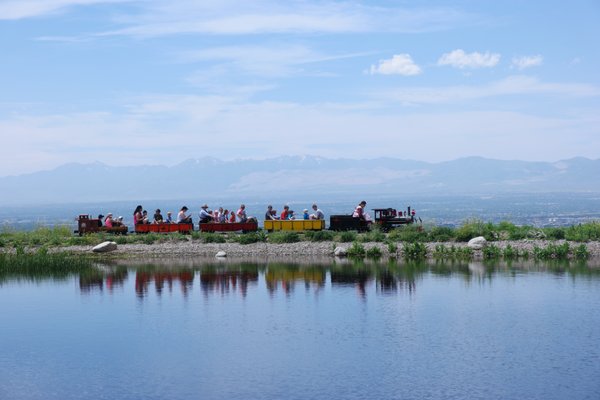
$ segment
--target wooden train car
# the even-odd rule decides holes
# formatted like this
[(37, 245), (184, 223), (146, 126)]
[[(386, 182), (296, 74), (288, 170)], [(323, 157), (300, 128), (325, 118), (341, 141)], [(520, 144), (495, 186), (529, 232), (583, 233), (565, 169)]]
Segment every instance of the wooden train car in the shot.
[(114, 234), (121, 234), (126, 235), (128, 232), (128, 227), (124, 225), (116, 226), (109, 228), (105, 226), (101, 226), (101, 221), (97, 218), (92, 218), (88, 215), (79, 215), (77, 220), (78, 224), (78, 229), (73, 232), (81, 236), (85, 234), (102, 232)]
[(221, 223), (209, 222), (207, 223), (199, 223), (199, 227), (200, 231), (205, 232), (238, 232), (240, 231), (244, 233), (249, 232), (256, 232), (258, 229), (258, 222), (247, 222), (243, 223), (239, 222), (233, 223)]
[(325, 227), (325, 220), (266, 220), (264, 222), (264, 229), (270, 232), (273, 231), (296, 231), (319, 230), (323, 230)]
[(193, 224), (189, 223), (154, 223), (150, 224), (139, 224), (135, 225), (135, 233), (171, 233), (178, 232), (184, 234), (188, 234), (194, 230)]

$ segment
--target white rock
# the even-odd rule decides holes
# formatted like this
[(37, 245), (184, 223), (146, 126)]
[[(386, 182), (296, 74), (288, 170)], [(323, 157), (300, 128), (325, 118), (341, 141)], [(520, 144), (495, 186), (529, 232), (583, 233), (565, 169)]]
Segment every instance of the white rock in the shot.
[(227, 257), (227, 253), (225, 251), (221, 250), (216, 253), (215, 257), (219, 258), (223, 257)]
[(334, 251), (334, 255), (337, 257), (345, 257), (347, 254), (347, 249), (343, 247), (336, 247)]
[(482, 235), (478, 237), (473, 238), (468, 242), (467, 246), (472, 249), (477, 250), (479, 250), (486, 246), (487, 242), (487, 241)]
[(106, 241), (104, 242), (99, 244), (92, 248), (92, 251), (95, 252), (100, 253), (109, 252), (117, 250), (117, 243), (112, 241)]

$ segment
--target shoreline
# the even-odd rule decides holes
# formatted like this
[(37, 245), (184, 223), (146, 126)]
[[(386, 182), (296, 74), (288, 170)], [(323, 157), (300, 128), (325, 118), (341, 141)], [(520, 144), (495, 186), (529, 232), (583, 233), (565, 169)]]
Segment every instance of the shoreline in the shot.
[[(333, 241), (284, 243), (280, 244), (260, 242), (250, 244), (228, 243), (205, 243), (198, 241), (170, 241), (161, 243), (145, 244), (138, 243), (117, 245), (117, 250), (107, 253), (99, 253), (114, 258), (135, 258), (139, 256), (151, 258), (178, 257), (215, 257), (218, 251), (224, 251), (229, 258), (291, 258), (295, 257), (312, 258), (334, 258), (334, 251), (336, 247), (349, 248), (353, 243), (342, 243)], [(520, 252), (527, 252), (532, 259), (534, 247), (544, 248), (550, 244), (557, 245), (568, 243), (571, 249), (581, 245), (585, 245), (589, 254), (588, 260), (600, 260), (600, 242), (596, 241), (582, 243), (563, 240), (555, 240), (526, 239), (515, 241), (508, 240), (488, 242), (487, 246), (495, 246), (502, 251), (509, 245)], [(390, 253), (388, 245), (382, 242), (366, 242), (361, 244), (367, 250), (376, 247), (380, 250), (382, 259), (403, 257), (403, 248), (406, 244), (411, 245), (411, 243), (397, 242), (397, 252)], [(448, 248), (453, 246), (457, 249), (468, 248), (467, 243), (461, 242), (427, 242), (422, 244), (427, 248), (426, 259), (436, 259), (434, 253), (437, 245), (442, 245)], [(94, 246), (88, 245), (73, 245), (71, 246), (54, 246), (49, 248), (49, 252), (67, 252), (75, 254), (89, 254)], [(484, 260), (483, 250), (473, 250), (471, 260)], [(443, 259), (451, 257), (440, 257)]]

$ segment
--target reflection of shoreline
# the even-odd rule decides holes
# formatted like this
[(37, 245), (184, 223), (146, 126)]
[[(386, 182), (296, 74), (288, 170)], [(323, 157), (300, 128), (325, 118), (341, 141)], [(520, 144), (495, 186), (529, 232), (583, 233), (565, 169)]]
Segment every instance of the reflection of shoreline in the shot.
[(222, 269), (216, 270), (208, 268), (200, 272), (200, 283), (204, 296), (220, 294), (221, 296), (238, 291), (246, 298), (249, 284), (255, 285), (258, 281), (258, 268), (253, 269), (233, 270)]

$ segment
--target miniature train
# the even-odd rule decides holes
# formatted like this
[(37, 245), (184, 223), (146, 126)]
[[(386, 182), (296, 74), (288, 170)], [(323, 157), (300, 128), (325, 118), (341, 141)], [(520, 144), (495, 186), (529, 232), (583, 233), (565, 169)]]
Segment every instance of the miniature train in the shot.
[[(346, 231), (353, 230), (361, 232), (370, 230), (372, 225), (378, 226), (383, 232), (404, 225), (416, 223), (415, 211), (408, 207), (406, 211), (398, 211), (393, 208), (373, 209), (374, 215), (373, 221), (356, 218), (351, 215), (330, 215), (329, 230), (338, 231)], [(316, 231), (326, 229), (325, 220), (264, 220), (263, 229), (270, 232), (277, 231)], [(150, 224), (135, 224), (134, 232), (139, 234), (148, 233), (171, 233), (176, 232), (188, 234), (194, 231), (194, 225), (190, 223), (154, 223)], [(257, 221), (249, 221), (244, 223), (239, 222), (231, 223), (219, 223), (211, 222), (198, 224), (198, 230), (202, 232), (255, 232), (259, 229)], [(103, 232), (118, 234), (127, 234), (129, 228), (125, 225), (109, 228), (100, 226), (99, 219), (91, 218), (87, 215), (80, 215), (78, 219), (78, 230), (74, 231), (80, 235), (88, 233)]]

